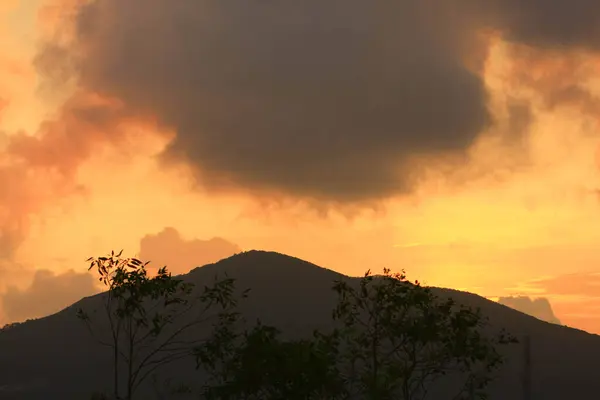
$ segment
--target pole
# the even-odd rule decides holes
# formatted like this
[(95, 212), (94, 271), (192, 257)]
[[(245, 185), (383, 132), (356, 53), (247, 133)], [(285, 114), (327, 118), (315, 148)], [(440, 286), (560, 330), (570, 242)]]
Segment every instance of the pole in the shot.
[(524, 339), (524, 355), (523, 382), (522, 380), (523, 388), (523, 400), (531, 400), (531, 339), (529, 335), (526, 335)]

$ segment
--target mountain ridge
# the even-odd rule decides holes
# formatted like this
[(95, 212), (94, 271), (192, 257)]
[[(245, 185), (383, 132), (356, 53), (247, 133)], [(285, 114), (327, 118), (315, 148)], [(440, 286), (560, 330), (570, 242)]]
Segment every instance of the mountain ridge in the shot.
[[(56, 314), (23, 323), (0, 334), (0, 388), (22, 389), (16, 392), (4, 391), (0, 397), (7, 400), (44, 400), (48, 398), (58, 398), (66, 400), (88, 398), (92, 391), (105, 389), (110, 383), (110, 354), (95, 342), (75, 315), (75, 308), (92, 305), (103, 293), (84, 298)], [(347, 276), (298, 258), (268, 251), (253, 250), (240, 253), (211, 264), (195, 268), (188, 273), (177, 277), (199, 285), (210, 284), (216, 275), (227, 275), (237, 280), (239, 290), (251, 288), (249, 297), (239, 304), (240, 311), (250, 323), (258, 318), (266, 324), (278, 327), (289, 337), (302, 337), (310, 334), (315, 329), (331, 329), (331, 311), (336, 302), (336, 294), (331, 290), (334, 280), (343, 279), (357, 283), (359, 278)], [(532, 357), (534, 368), (532, 383), (534, 398), (549, 400), (563, 400), (567, 398), (590, 398), (588, 394), (600, 392), (600, 383), (595, 377), (594, 370), (600, 355), (600, 337), (580, 330), (549, 323), (471, 293), (446, 288), (431, 288), (441, 298), (451, 297), (461, 304), (480, 308), (489, 319), (492, 328), (505, 328), (519, 339), (529, 335), (532, 343)], [(490, 400), (503, 400), (520, 396), (523, 349), (521, 345), (515, 345), (505, 352), (508, 358), (497, 380), (490, 387)], [(182, 379), (194, 379), (195, 372), (191, 364), (178, 364), (169, 368), (171, 374)]]

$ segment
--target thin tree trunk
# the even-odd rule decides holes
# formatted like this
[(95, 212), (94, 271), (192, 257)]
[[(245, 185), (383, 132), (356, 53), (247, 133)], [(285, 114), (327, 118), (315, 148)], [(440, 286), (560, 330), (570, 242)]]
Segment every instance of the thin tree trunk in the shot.
[(132, 400), (134, 383), (133, 380), (134, 373), (133, 372), (133, 365), (134, 359), (133, 361), (134, 343), (134, 335), (132, 331), (132, 322), (131, 317), (128, 322), (129, 328), (129, 347), (128, 351), (129, 355), (128, 360), (128, 381), (127, 396), (127, 400)]
[(378, 329), (378, 321), (377, 316), (375, 316), (374, 335), (372, 342), (372, 360), (373, 364), (372, 383), (372, 392), (374, 396), (374, 400), (379, 400), (380, 396), (378, 384), (379, 365), (378, 354), (377, 354), (379, 334)]
[(119, 358), (118, 347), (118, 343), (114, 343), (114, 366), (113, 364), (114, 373), (113, 380), (114, 378), (114, 395), (116, 400), (120, 400), (119, 391), (119, 375), (118, 366)]

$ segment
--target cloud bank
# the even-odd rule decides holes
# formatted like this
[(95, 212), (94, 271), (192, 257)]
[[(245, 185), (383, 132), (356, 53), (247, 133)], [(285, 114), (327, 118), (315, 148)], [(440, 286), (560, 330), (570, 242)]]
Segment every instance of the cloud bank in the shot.
[(519, 311), (537, 318), (541, 320), (556, 324), (561, 324), (560, 320), (555, 315), (552, 309), (552, 307), (548, 299), (543, 297), (533, 299), (527, 296), (510, 296), (508, 297), (500, 297), (498, 300), (499, 303)]
[(58, 275), (49, 270), (37, 270), (32, 281), (28, 287), (21, 289), (10, 285), (5, 292), (0, 295), (0, 299), (5, 316), (8, 321), (12, 322), (41, 317), (55, 313), (86, 296), (93, 294), (99, 291), (96, 286), (94, 277), (87, 273), (77, 273), (72, 270)]
[(213, 189), (240, 188), (253, 191), (268, 190), (292, 195), (345, 202), (378, 199), (407, 192), (414, 187), (416, 176), (410, 162), (413, 157), (463, 153), (493, 121), (487, 106), (487, 94), (480, 74), (488, 51), (484, 33), (492, 30), (511, 42), (543, 49), (598, 49), (599, 3), (588, 0), (565, 2), (530, 1), (525, 4), (517, 0), (463, 1), (408, 0), (403, 2), (316, 0), (297, 2), (181, 0), (176, 3), (165, 0), (94, 0), (76, 11), (74, 40), (59, 58), (55, 46), (48, 46), (39, 59), (53, 51), (54, 57), (46, 57), (46, 70), (61, 62), (74, 68), (83, 88), (124, 100), (132, 112), (156, 114), (161, 123), (176, 130), (177, 136), (165, 154), (166, 159), (183, 159), (195, 166), (201, 183)]
[(193, 268), (212, 263), (241, 252), (240, 247), (224, 239), (216, 237), (208, 240), (193, 239), (189, 240), (182, 238), (177, 230), (171, 227), (169, 227), (154, 235), (150, 234), (142, 238), (140, 242), (140, 251), (139, 258), (145, 261), (150, 261), (149, 267), (155, 269), (159, 268), (166, 265), (170, 272), (177, 274), (189, 272)]

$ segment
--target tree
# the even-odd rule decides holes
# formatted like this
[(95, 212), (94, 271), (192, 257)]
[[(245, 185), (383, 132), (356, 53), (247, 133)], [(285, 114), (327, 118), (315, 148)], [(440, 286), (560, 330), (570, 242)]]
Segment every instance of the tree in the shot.
[[(203, 342), (211, 339), (215, 332), (200, 336), (195, 328), (212, 320), (219, 321), (235, 320), (237, 314), (235, 310), (236, 302), (233, 297), (234, 280), (229, 278), (216, 280), (212, 287), (205, 286), (202, 292), (195, 291), (193, 285), (172, 277), (166, 267), (160, 268), (156, 276), (150, 277), (147, 272), (145, 263), (135, 258), (121, 258), (122, 251), (117, 254), (113, 251), (108, 256), (88, 259), (90, 269), (95, 269), (108, 291), (102, 295), (104, 320), (95, 319), (82, 309), (78, 309), (78, 317), (84, 321), (91, 334), (101, 344), (111, 348), (113, 367), (113, 395), (115, 399), (132, 400), (139, 386), (160, 367), (193, 354), (193, 348)], [(125, 378), (123, 383), (119, 381), (121, 376)], [(98, 318), (96, 309), (92, 313)]]
[(516, 341), (503, 331), (490, 338), (481, 333), (487, 323), (479, 311), (457, 305), (452, 299), (440, 300), (428, 289), (407, 280), (405, 274), (394, 274), (385, 268), (383, 276), (373, 277), (368, 270), (357, 288), (344, 281), (337, 281), (333, 287), (340, 299), (333, 313), (333, 318), (341, 323), (341, 327), (336, 333), (340, 341), (341, 365), (345, 366), (344, 377), (349, 393), (360, 398), (377, 400), (398, 399), (409, 400), (426, 399), (434, 381), (439, 383), (442, 377), (453, 377), (445, 380), (444, 393), (446, 399), (485, 399), (484, 389), (490, 381), (492, 372), (501, 365), (502, 359), (495, 346)]
[(344, 397), (344, 389), (335, 366), (335, 347), (330, 341), (330, 337), (315, 331), (313, 339), (297, 340), (280, 340), (280, 330), (273, 327), (264, 325), (259, 321), (253, 329), (242, 334), (229, 336), (229, 341), (219, 341), (220, 346), (204, 346), (197, 351), (198, 362), (208, 370), (212, 377), (212, 383), (206, 386), (203, 396), (208, 400), (299, 400), (322, 399), (333, 400)]

